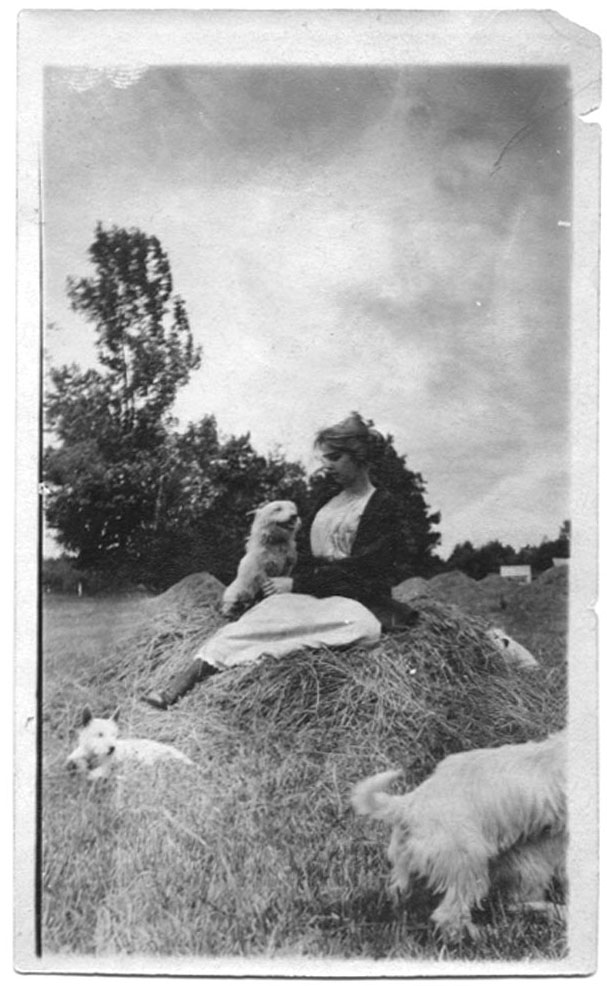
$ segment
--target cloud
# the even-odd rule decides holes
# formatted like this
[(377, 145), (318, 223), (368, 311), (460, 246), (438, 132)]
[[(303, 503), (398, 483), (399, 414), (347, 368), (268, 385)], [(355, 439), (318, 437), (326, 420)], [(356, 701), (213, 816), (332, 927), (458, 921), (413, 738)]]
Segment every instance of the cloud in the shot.
[[(477, 546), (496, 539), (517, 549), (529, 544), (538, 544), (542, 538), (555, 539), (564, 520), (570, 518), (569, 479), (560, 454), (548, 452), (535, 457), (532, 462), (521, 463), (521, 469), (508, 471), (487, 489), (479, 490), (473, 478), (467, 491), (468, 495), (460, 497), (460, 503), (444, 516), (446, 533), (442, 547), (443, 554), (448, 554), (459, 541), (470, 540)], [(462, 483), (462, 493), (466, 493), (465, 478)]]
[[(80, 92), (50, 84), (47, 141), (49, 307), (78, 354), (84, 332), (64, 311), (63, 278), (83, 271), (96, 220), (141, 228), (158, 236), (170, 258), (176, 290), (184, 297), (194, 333), (204, 348), (203, 367), (179, 397), (176, 410), (183, 422), (214, 412), (224, 433), (249, 431), (261, 452), (279, 443), (291, 457), (308, 458), (314, 431), (356, 408), (394, 435), (397, 447), (426, 479), (431, 507), (443, 510), (445, 543), (499, 526), (511, 543), (521, 533), (565, 511), (568, 413), (568, 285), (570, 230), (558, 224), (569, 217), (570, 117), (560, 103), (568, 91), (566, 74), (552, 69), (280, 70), (173, 70), (151, 70), (125, 90), (106, 85)], [(545, 476), (556, 495), (546, 497)]]

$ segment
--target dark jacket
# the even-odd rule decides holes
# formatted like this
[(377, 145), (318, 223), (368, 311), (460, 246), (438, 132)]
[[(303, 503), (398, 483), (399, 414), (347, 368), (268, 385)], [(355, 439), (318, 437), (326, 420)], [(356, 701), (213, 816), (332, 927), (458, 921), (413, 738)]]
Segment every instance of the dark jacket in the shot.
[(308, 594), (320, 598), (335, 595), (356, 599), (372, 611), (380, 621), (384, 630), (399, 630), (409, 626), (417, 619), (417, 613), (405, 604), (392, 599), (391, 588), (398, 580), (397, 563), (402, 562), (405, 549), (404, 522), (398, 501), (387, 490), (375, 489), (362, 514), (349, 558), (330, 560), (313, 557), (310, 544), (310, 530), (316, 513), (336, 494), (332, 492), (320, 497), (301, 529), (297, 563), (293, 575), (293, 592)]

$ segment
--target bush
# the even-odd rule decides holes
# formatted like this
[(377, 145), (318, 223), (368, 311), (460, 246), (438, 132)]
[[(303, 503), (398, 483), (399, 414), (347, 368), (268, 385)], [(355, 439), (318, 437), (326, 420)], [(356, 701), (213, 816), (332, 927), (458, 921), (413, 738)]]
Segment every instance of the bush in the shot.
[(130, 566), (118, 565), (107, 563), (101, 567), (92, 569), (77, 566), (77, 559), (64, 555), (58, 558), (44, 559), (42, 569), (42, 585), (43, 591), (56, 593), (77, 594), (81, 591), (87, 595), (124, 592), (135, 588)]
[(74, 559), (66, 555), (56, 558), (44, 559), (42, 569), (42, 586), (45, 592), (77, 593), (79, 584), (83, 582), (83, 573), (77, 570), (74, 565)]

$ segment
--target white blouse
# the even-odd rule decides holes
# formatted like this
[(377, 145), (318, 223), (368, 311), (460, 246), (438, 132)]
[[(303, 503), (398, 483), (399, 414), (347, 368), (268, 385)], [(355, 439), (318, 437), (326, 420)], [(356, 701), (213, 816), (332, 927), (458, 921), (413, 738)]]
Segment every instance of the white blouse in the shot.
[(349, 557), (362, 514), (376, 488), (372, 488), (362, 494), (354, 494), (344, 491), (333, 498), (319, 510), (312, 523), (310, 534), (311, 551), (314, 557), (334, 560)]

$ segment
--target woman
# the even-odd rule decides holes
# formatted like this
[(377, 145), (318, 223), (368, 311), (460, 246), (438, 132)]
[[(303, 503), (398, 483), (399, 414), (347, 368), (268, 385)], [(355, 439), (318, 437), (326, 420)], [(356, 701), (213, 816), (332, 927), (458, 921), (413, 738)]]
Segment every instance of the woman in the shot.
[(172, 678), (162, 691), (149, 692), (144, 701), (158, 708), (167, 708), (197, 683), (223, 669), (245, 663), (254, 663), (267, 654), (278, 658), (303, 647), (370, 645), (378, 640), (382, 630), (403, 630), (416, 620), (416, 612), (391, 598), (391, 587), (398, 579), (396, 564), (403, 557), (404, 523), (398, 502), (389, 492), (375, 487), (371, 478), (372, 464), (382, 456), (386, 440), (355, 411), (337, 425), (320, 431), (314, 444), (321, 457), (322, 468), (334, 482), (332, 489), (320, 498), (302, 530), (298, 562), (291, 577), (268, 578), (263, 588), (264, 599), (233, 623), (226, 626), (205, 643), (190, 666)]

